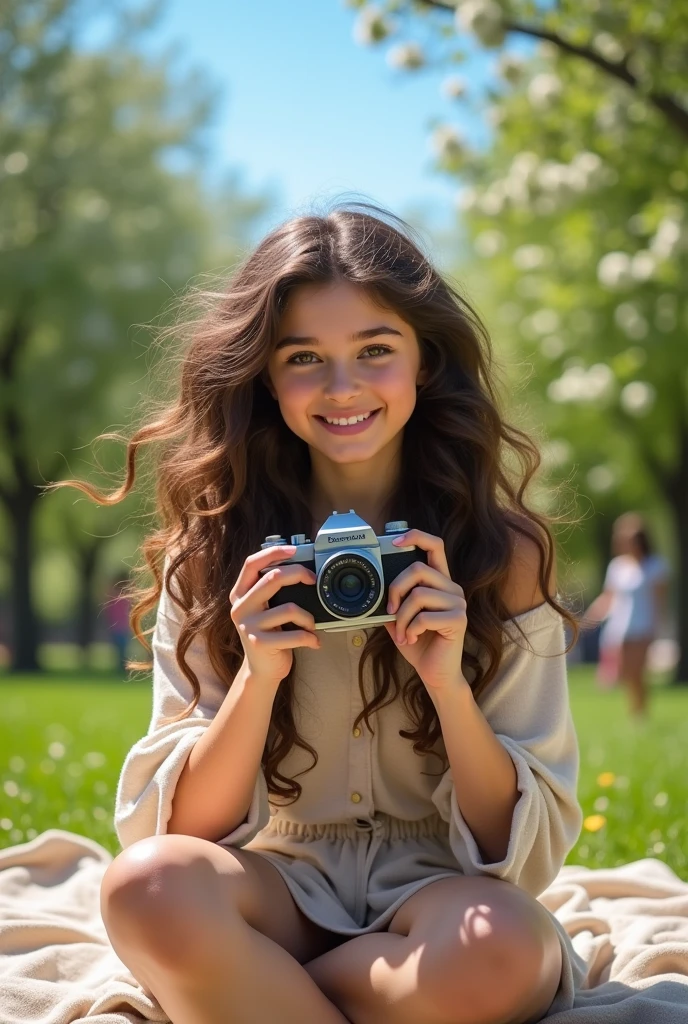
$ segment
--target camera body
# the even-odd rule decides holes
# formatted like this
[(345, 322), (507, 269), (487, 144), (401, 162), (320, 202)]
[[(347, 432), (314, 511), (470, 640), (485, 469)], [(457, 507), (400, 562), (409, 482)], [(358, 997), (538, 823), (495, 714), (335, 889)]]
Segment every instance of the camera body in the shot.
[[(316, 574), (316, 584), (298, 583), (284, 587), (268, 602), (271, 607), (293, 602), (314, 615), (315, 630), (340, 631), (371, 627), (396, 619), (396, 615), (386, 613), (389, 585), (406, 567), (417, 561), (427, 562), (427, 553), (413, 545), (397, 546), (392, 543), (394, 537), (409, 531), (406, 521), (395, 521), (385, 524), (385, 534), (378, 537), (371, 526), (353, 511), (340, 514), (335, 512), (325, 521), (312, 542), (302, 534), (291, 535), (290, 542), (296, 546), (295, 553), (278, 564), (302, 563)], [(282, 536), (269, 535), (260, 548), (288, 543)], [(282, 628), (297, 628), (289, 623)]]

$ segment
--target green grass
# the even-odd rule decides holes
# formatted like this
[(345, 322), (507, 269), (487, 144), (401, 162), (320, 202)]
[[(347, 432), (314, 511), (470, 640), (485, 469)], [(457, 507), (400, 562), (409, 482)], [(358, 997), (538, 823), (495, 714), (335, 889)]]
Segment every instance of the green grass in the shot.
[[(0, 676), (0, 848), (27, 841), (49, 828), (61, 828), (93, 838), (114, 855), (120, 850), (112, 825), (114, 798), (119, 770), (129, 747), (147, 731), (150, 715), (150, 681), (123, 682), (110, 676), (69, 671), (44, 678)], [(585, 828), (566, 862), (596, 867), (612, 866), (650, 856), (666, 861), (680, 877), (688, 880), (688, 687), (652, 686), (651, 719), (644, 728), (630, 722), (623, 692), (597, 690), (591, 668), (574, 666), (570, 671), (571, 700), (581, 748), (580, 798), (588, 824), (601, 826), (596, 832)]]

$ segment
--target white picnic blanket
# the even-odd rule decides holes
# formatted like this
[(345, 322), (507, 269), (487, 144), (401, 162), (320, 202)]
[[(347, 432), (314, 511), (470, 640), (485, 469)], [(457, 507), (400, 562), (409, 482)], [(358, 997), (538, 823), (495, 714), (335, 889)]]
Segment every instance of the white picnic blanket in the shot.
[[(100, 915), (99, 891), (103, 873), (113, 857), (98, 843), (66, 830), (49, 829), (30, 841), (0, 850), (0, 1024), (138, 1024), (142, 1021), (169, 1022), (159, 1004), (138, 983), (112, 949)], [(574, 1008), (547, 1016), (548, 1024), (688, 1024), (688, 882), (681, 881), (664, 862), (651, 857), (613, 869), (592, 870), (579, 866), (566, 866), (539, 899), (564, 926), (586, 971), (577, 989)]]

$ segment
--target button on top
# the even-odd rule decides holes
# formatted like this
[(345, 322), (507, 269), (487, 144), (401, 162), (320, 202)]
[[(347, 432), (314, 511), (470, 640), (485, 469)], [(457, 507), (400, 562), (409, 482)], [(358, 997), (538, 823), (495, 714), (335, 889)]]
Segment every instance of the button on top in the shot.
[(362, 799), (361, 794), (357, 792), (353, 792), (351, 795), (351, 801), (355, 803), (359, 803)]
[(361, 731), (360, 727), (356, 726), (357, 727), (354, 727), (352, 731), (355, 738), (357, 738), (361, 736)]
[(362, 646), (363, 642), (363, 638), (358, 634), (357, 634), (352, 637), (352, 642), (354, 646), (358, 647)]

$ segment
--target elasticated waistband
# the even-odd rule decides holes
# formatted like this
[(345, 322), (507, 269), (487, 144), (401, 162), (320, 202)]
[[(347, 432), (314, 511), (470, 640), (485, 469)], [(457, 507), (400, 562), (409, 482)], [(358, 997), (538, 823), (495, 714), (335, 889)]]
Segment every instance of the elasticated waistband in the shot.
[(367, 833), (377, 835), (385, 839), (391, 839), (447, 837), (449, 833), (449, 825), (437, 814), (415, 821), (402, 820), (380, 812), (369, 818), (357, 818), (341, 822), (309, 824), (287, 819), (279, 814), (271, 817), (264, 831), (285, 835), (292, 835), (315, 839), (325, 838), (332, 839), (355, 838)]

